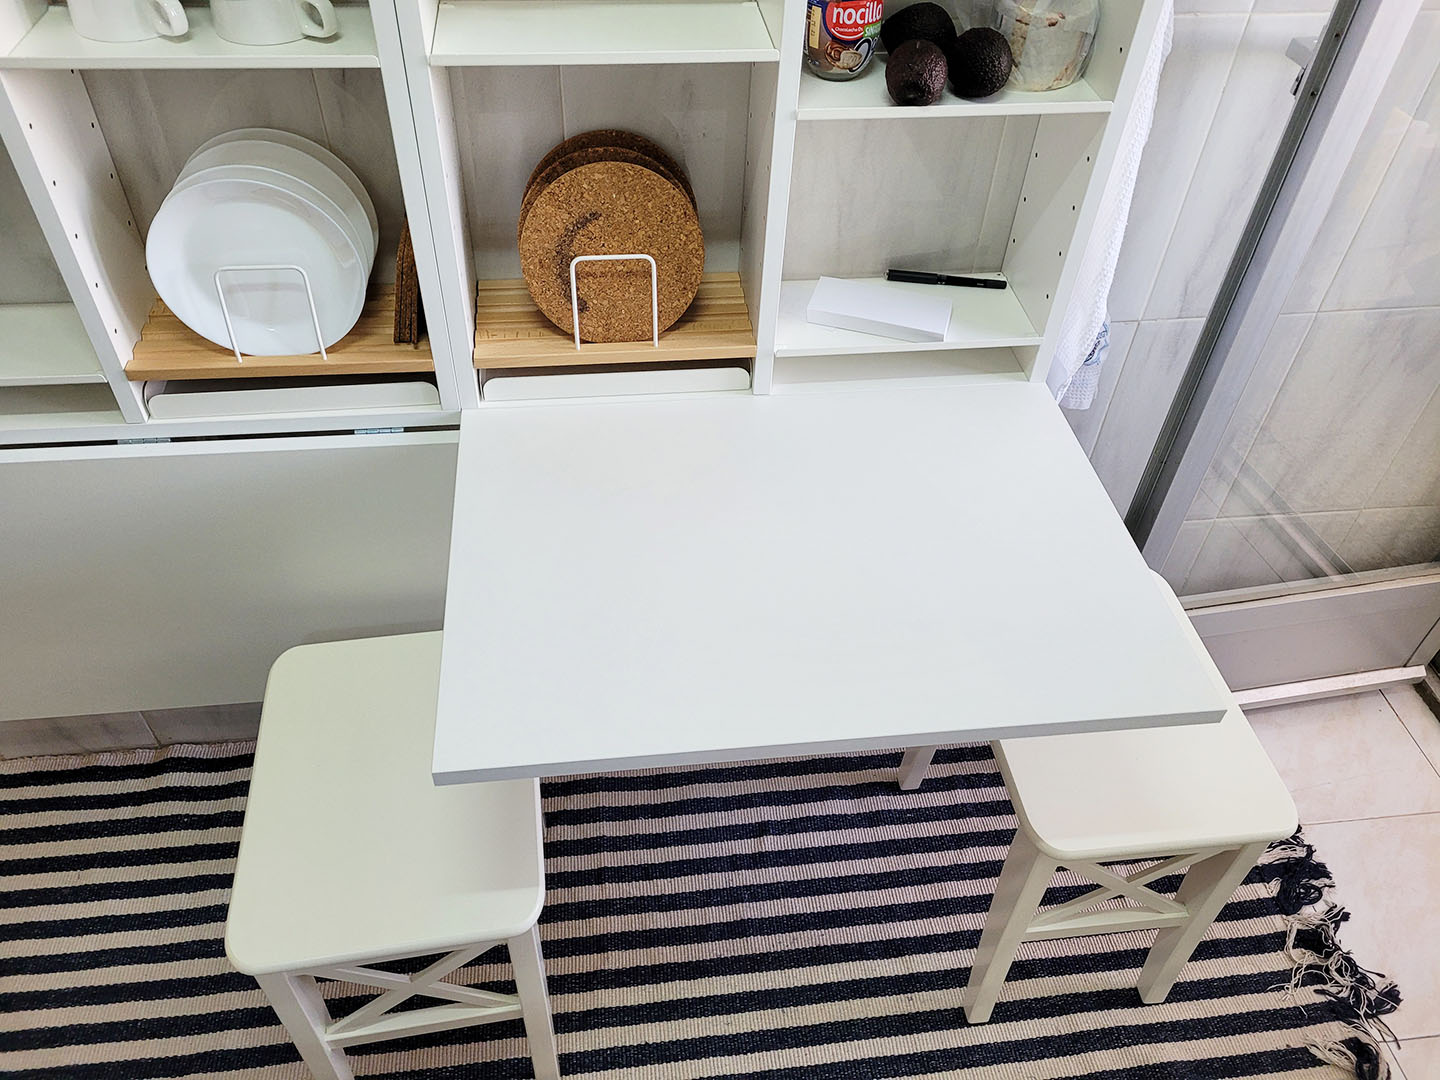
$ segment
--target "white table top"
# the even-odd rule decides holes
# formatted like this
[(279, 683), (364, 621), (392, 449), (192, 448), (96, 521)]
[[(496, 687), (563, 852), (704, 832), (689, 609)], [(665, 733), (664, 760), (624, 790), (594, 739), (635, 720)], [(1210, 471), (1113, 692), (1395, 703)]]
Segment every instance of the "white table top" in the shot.
[(462, 421), (433, 767), (439, 783), (1030, 735), (1218, 721), (1229, 703), (1201, 665), (1058, 410), (1040, 386), (1019, 384), (778, 396), (725, 395), (508, 406), (467, 412)]

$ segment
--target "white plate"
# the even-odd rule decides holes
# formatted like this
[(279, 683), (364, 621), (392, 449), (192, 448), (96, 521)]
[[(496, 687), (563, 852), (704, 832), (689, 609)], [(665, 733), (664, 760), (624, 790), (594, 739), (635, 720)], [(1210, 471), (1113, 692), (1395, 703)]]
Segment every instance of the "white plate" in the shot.
[(223, 165), (195, 172), (178, 180), (172, 192), (184, 190), (197, 183), (220, 179), (245, 179), (276, 186), (290, 192), (311, 203), (344, 230), (360, 255), (368, 276), (373, 266), (374, 248), (362, 214), (358, 221), (347, 213), (321, 190), (285, 171), (256, 165)]
[(364, 206), (341, 176), (306, 152), (271, 141), (259, 139), (238, 139), (210, 147), (192, 155), (177, 179), (176, 187), (189, 178), (206, 170), (223, 166), (253, 166), (275, 170), (304, 183), (326, 196), (353, 225), (372, 261), (379, 237), (372, 227)]
[(324, 147), (302, 136), (278, 129), (258, 128), (242, 128), (223, 133), (212, 138), (197, 148), (192, 157), (223, 143), (247, 139), (265, 140), (305, 152), (339, 176), (360, 201), (375, 236), (379, 234), (378, 219), (373, 203), (367, 191), (356, 175), (343, 160)]
[[(168, 195), (151, 224), (146, 246), (148, 269), (158, 294), (181, 321), (205, 338), (228, 349), (231, 345), (214, 282), (215, 272), (224, 266), (268, 264), (299, 265), (308, 273), (325, 347), (343, 338), (357, 321), (365, 300), (368, 272), (348, 230), (314, 203), (276, 183), (222, 176), (192, 181)], [(249, 355), (305, 355), (318, 351), (304, 284), (295, 272), (253, 271), (228, 275), (225, 292), (239, 349)]]

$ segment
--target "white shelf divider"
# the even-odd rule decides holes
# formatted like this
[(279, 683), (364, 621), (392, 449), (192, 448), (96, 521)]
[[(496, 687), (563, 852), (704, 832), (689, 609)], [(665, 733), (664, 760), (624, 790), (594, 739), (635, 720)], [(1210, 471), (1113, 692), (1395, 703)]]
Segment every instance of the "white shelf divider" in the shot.
[(105, 377), (76, 309), (71, 303), (0, 304), (0, 387), (7, 387), (105, 383)]
[(816, 280), (782, 281), (775, 356), (819, 356), (980, 349), (1036, 345), (1043, 341), (1012, 290), (922, 285), (888, 282), (879, 277), (859, 280), (933, 297), (941, 294), (952, 301), (953, 311), (949, 330), (944, 341), (912, 342), (810, 323), (807, 319), (807, 308)]
[(830, 81), (808, 75), (801, 80), (797, 115), (800, 120), (904, 119), (1081, 113), (1109, 113), (1114, 103), (1101, 98), (1086, 80), (1082, 79), (1064, 88), (1041, 92), (1006, 90), (981, 100), (969, 100), (957, 97), (946, 88), (940, 101), (928, 106), (897, 106), (888, 94), (885, 78), (885, 61), (881, 56), (862, 77), (847, 81)]
[(472, 66), (674, 64), (757, 62), (777, 61), (779, 55), (755, 0), (691, 0), (683, 3), (641, 2), (634, 0), (449, 0), (440, 4), (429, 60), (436, 66)]
[(129, 43), (109, 43), (89, 40), (76, 33), (64, 6), (50, 6), (26, 36), (6, 56), (0, 57), (0, 68), (153, 69), (320, 68), (375, 68), (379, 66), (369, 5), (336, 6), (341, 31), (329, 40), (308, 39), (275, 46), (250, 46), (231, 43), (216, 34), (209, 7), (186, 7), (191, 31), (182, 39), (159, 38)]

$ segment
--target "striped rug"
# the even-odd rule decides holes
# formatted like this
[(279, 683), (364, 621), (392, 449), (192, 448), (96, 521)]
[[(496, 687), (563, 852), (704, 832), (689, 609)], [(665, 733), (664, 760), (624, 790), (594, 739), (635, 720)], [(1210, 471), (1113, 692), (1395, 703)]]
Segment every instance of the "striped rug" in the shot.
[[(566, 1078), (829, 1080), (959, 1076), (997, 1080), (1207, 1080), (1232, 1077), (1348, 1078), (1355, 1067), (1321, 1061), (1312, 1045), (1341, 1062), (1358, 1006), (1376, 1000), (1329, 933), (1341, 917), (1289, 919), (1280, 908), (1319, 898), (1323, 870), (1294, 842), (1260, 865), (1224, 911), (1165, 1005), (1142, 1007), (1133, 986), (1151, 932), (1033, 943), (1024, 948), (991, 1023), (969, 1028), (957, 1008), (995, 878), (1016, 824), (1002, 781), (986, 746), (945, 749), (920, 792), (900, 793), (893, 782), (899, 754), (883, 753), (565, 778), (544, 784), (549, 895), (541, 927)], [(228, 888), (243, 817), (252, 747), (230, 744), (0, 763), (0, 1073), (8, 1077), (101, 1080), (190, 1077), (301, 1080), (307, 1073), (252, 980), (228, 968), (222, 943)], [(350, 1053), (357, 1075), (419, 1080), (530, 1076), (518, 1021), (357, 1048)], [(492, 956), (458, 974), (466, 982), (506, 989), (507, 968)], [(336, 1014), (362, 1001), (356, 988), (336, 982), (324, 986)], [(1077, 895), (1078, 880), (1058, 878), (1047, 903)], [(344, 882), (324, 902), (345, 904)]]

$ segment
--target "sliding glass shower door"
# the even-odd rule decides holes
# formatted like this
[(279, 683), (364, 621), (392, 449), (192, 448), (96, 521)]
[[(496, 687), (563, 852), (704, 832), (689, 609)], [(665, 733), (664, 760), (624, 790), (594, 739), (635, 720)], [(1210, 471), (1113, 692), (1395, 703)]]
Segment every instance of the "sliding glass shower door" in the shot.
[[(1194, 610), (1381, 583), (1412, 582), (1440, 601), (1440, 10), (1380, 0), (1365, 32), (1392, 36), (1389, 71), (1378, 74), (1363, 61), (1335, 78), (1373, 80), (1373, 87), (1351, 86), (1350, 114), (1335, 115), (1296, 168), (1331, 170), (1329, 207), (1306, 207), (1304, 176), (1286, 179), (1292, 201), (1285, 221), (1266, 228), (1287, 230), (1244, 271), (1252, 299), (1271, 287), (1272, 297), (1231, 314), (1245, 324), (1221, 335), (1208, 379), (1189, 412), (1171, 412), (1180, 436), (1172, 447), (1167, 474), (1133, 518), (1143, 519), (1146, 555)], [(1419, 652), (1440, 612), (1414, 592), (1409, 628)], [(1369, 93), (1358, 116), (1353, 96)], [(1286, 275), (1278, 289), (1266, 273)], [(1347, 150), (1326, 154), (1338, 138)], [(1333, 606), (1315, 618), (1334, 618)]]

